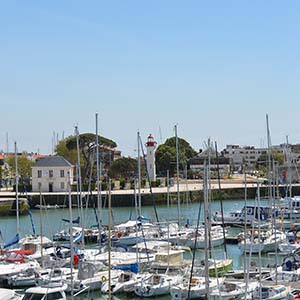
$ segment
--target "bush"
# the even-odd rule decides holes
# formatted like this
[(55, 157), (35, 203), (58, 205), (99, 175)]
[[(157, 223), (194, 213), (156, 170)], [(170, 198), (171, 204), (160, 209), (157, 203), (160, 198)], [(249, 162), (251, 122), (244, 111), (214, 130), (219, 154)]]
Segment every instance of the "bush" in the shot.
[(126, 180), (124, 178), (120, 178), (119, 180), (120, 184), (120, 189), (124, 189), (125, 188)]
[[(30, 185), (18, 184), (18, 192), (21, 193), (25, 193), (25, 191), (30, 192), (32, 191), (32, 185)], [(15, 193), (16, 189), (16, 185), (13, 186), (13, 190)]]

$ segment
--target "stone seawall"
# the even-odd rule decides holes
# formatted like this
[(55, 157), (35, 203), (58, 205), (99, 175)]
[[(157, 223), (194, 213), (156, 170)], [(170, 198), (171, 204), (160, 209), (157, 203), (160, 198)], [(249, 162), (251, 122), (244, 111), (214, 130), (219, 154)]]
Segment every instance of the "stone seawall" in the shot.
[[(245, 188), (231, 188), (233, 189), (215, 190), (212, 191), (212, 199), (217, 200), (237, 200), (244, 199), (245, 195)], [(118, 194), (115, 190), (111, 197), (112, 207), (130, 207), (134, 205), (134, 193)], [(153, 193), (155, 194), (145, 193), (142, 194), (142, 205), (153, 205), (154, 203), (157, 205), (167, 205), (167, 193), (164, 192), (160, 193)], [(42, 195), (42, 205), (63, 205), (68, 206), (68, 194), (54, 194), (48, 193)], [(203, 201), (203, 190), (194, 190), (196, 191), (180, 192), (180, 196), (181, 202), (186, 202), (188, 201), (193, 203)], [(31, 207), (34, 207), (40, 203), (40, 196), (37, 194), (29, 195), (29, 198)], [(255, 185), (247, 188), (247, 199), (254, 199), (256, 196), (257, 189)], [(97, 194), (93, 193), (88, 199), (89, 207), (97, 206)], [(177, 203), (177, 193), (173, 192), (169, 194), (169, 201), (173, 204)], [(268, 193), (268, 186), (261, 186), (260, 193), (261, 197), (267, 197)], [(108, 197), (106, 193), (105, 195), (102, 195), (102, 200), (103, 206), (108, 207)], [(78, 197), (76, 194), (72, 194), (72, 205), (77, 207)], [(300, 187), (296, 185), (293, 189), (293, 195), (300, 195)], [(285, 196), (285, 187), (279, 187), (279, 196)], [(87, 200), (87, 195), (83, 199), (84, 206)]]

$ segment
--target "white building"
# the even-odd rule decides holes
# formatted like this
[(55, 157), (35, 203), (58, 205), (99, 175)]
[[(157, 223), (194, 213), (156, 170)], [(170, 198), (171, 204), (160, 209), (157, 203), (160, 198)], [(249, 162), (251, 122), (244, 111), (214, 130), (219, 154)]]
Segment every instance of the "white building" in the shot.
[[(262, 155), (267, 155), (269, 149), (265, 148), (256, 148), (252, 146), (227, 145), (223, 152), (224, 157), (225, 157), (229, 158), (231, 166), (232, 166), (234, 170), (238, 170), (243, 168), (243, 165), (245, 165), (249, 168), (255, 168), (258, 158)], [(284, 153), (284, 149), (280, 146), (272, 146), (272, 150), (273, 152)]]
[[(46, 156), (36, 161), (35, 165), (32, 168), (32, 192), (63, 192), (67, 191), (68, 187), (68, 178), (70, 175), (70, 182), (73, 183), (73, 165), (61, 156)], [(68, 177), (68, 173), (70, 174)]]
[[(215, 149), (211, 149), (210, 156), (210, 174), (211, 178), (218, 178), (218, 174), (220, 174), (221, 178), (228, 176), (230, 170), (229, 159), (223, 156), (221, 156), (218, 152), (218, 160), (217, 157)], [(205, 151), (199, 153), (194, 157), (189, 160), (190, 168), (190, 170), (192, 170), (194, 175), (200, 176), (202, 178), (204, 177), (204, 173), (205, 167), (208, 161), (209, 154), (209, 150), (205, 150)]]
[(155, 152), (156, 144), (158, 144), (154, 141), (154, 137), (150, 134), (148, 137), (147, 144), (146, 142), (147, 156), (147, 169), (149, 176), (150, 180), (156, 180), (156, 176), (155, 159)]

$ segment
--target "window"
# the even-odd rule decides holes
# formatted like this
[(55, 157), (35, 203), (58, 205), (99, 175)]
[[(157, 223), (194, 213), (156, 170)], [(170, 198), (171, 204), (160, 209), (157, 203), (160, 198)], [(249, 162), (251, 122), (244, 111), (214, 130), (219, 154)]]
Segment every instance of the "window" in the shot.
[(52, 178), (53, 176), (53, 170), (49, 170), (49, 177)]
[(64, 170), (60, 170), (60, 176), (61, 178), (65, 177), (64, 174)]
[(55, 293), (50, 293), (46, 295), (45, 300), (50, 300), (63, 299), (63, 294), (62, 296), (61, 292), (53, 292)]
[(42, 176), (42, 170), (39, 170), (37, 171), (38, 177), (39, 178), (43, 177)]
[(44, 294), (27, 293), (26, 293), (25, 294), (23, 299), (26, 300), (41, 300), (44, 296)]
[(39, 192), (41, 190), (41, 186), (42, 186), (41, 182), (38, 182), (38, 186)]
[(63, 183), (62, 181), (60, 185), (62, 190), (63, 188), (64, 190), (65, 186), (64, 181)]

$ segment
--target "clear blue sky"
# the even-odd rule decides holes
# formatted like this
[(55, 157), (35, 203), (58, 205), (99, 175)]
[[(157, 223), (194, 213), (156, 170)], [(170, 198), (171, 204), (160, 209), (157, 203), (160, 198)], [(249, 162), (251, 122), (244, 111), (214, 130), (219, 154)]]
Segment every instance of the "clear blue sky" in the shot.
[(103, 135), (116, 141), (123, 154), (135, 156), (136, 134), (139, 129), (143, 140), (151, 132), (160, 142), (173, 135), (173, 127), (177, 122), (179, 136), (186, 139), (196, 149), (203, 147), (203, 142), (209, 137), (218, 142), (220, 149), (231, 143), (246, 145), (266, 145), (265, 113), (269, 114), (272, 144), (284, 143), (286, 134), (293, 143), (300, 142), (300, 83), (300, 1), (294, 1), (146, 1), (9, 1), (0, 2), (0, 101), (1, 107), (0, 126), (1, 130), (0, 149), (5, 149), (5, 136), (8, 131), (11, 151), (13, 147), (13, 141), (17, 141), (19, 150), (38, 151), (44, 154), (51, 152), (53, 131), (66, 136), (74, 133), (74, 125), (78, 124), (80, 132), (95, 132), (95, 112), (99, 113), (100, 130)]

